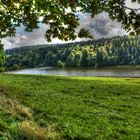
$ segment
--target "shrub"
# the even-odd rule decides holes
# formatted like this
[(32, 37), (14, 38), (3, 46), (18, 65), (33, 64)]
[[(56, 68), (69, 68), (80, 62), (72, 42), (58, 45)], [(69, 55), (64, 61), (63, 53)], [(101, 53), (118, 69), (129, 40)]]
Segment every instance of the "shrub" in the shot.
[(9, 70), (19, 70), (20, 68), (20, 66), (16, 64), (12, 65), (14, 66), (9, 67)]
[(64, 67), (65, 66), (64, 61), (63, 63), (60, 59), (57, 63), (57, 67)]
[(5, 68), (4, 67), (0, 67), (0, 72), (4, 72), (5, 70)]

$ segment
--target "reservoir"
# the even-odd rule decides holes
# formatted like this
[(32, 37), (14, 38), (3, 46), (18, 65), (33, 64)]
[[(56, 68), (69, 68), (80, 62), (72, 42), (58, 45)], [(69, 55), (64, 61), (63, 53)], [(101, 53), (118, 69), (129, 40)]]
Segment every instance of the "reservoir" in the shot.
[(41, 75), (47, 75), (64, 76), (88, 76), (105, 77), (140, 77), (140, 67), (135, 67), (137, 66), (131, 67), (124, 66), (122, 67), (110, 67), (96, 68), (56, 68), (52, 67), (36, 68), (28, 69), (12, 71), (6, 73), (17, 74), (24, 74)]

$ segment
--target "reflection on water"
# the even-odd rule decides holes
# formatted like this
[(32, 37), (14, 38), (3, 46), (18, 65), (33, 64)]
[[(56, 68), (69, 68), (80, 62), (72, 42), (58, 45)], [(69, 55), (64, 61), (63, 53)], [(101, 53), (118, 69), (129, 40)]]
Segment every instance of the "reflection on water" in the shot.
[(15, 71), (8, 72), (8, 73), (17, 74), (29, 74), (46, 75), (55, 75), (72, 76), (98, 76), (98, 77), (102, 76), (109, 77), (107, 76), (112, 77), (140, 77), (140, 67), (110, 67), (94, 69), (92, 68), (93, 69), (81, 68), (77, 69), (73, 68), (56, 68), (46, 67), (44, 68), (39, 68), (27, 69)]

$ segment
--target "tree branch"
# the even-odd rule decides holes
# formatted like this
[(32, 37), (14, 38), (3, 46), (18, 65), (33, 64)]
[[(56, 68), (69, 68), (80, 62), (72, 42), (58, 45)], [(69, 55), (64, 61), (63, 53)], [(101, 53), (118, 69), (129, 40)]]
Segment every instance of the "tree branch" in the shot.
[(123, 6), (124, 8), (132, 11), (132, 10), (135, 11), (139, 11), (140, 9), (140, 8), (138, 8), (134, 9), (126, 6)]

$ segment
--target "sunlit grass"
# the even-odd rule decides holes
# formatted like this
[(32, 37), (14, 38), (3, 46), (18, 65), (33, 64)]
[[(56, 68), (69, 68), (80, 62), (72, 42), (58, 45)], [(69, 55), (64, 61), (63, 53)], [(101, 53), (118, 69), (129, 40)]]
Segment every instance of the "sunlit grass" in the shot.
[(31, 139), (35, 138), (33, 136), (38, 139), (93, 139), (97, 140), (104, 139), (108, 140), (109, 139), (122, 139), (139, 140), (140, 136), (140, 78), (108, 78), (86, 77), (71, 77), (43, 76), (21, 75), (0, 75), (0, 121), (0, 132), (3, 138), (18, 138), (23, 139), (29, 137)]

